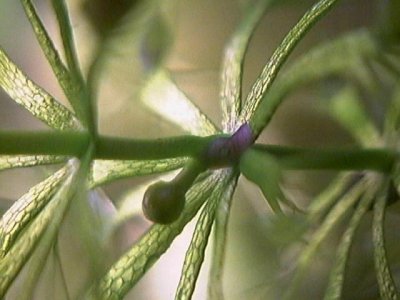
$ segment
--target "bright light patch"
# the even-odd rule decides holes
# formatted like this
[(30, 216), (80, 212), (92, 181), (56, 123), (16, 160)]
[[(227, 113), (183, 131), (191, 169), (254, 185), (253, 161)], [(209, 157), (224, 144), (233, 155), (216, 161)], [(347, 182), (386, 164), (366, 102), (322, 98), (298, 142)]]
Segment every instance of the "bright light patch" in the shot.
[(218, 132), (218, 130), (214, 124), (203, 114), (201, 112), (177, 87), (165, 71), (158, 71), (149, 81), (142, 93), (141, 99), (145, 105), (167, 120), (178, 126), (182, 129), (192, 134), (203, 136), (214, 134)]

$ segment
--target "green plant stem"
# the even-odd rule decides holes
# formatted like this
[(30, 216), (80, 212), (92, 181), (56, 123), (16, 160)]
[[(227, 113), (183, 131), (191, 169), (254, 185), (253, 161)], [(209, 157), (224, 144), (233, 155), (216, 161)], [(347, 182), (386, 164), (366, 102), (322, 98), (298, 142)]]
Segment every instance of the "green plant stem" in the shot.
[[(203, 153), (210, 142), (221, 135), (215, 135), (206, 137), (190, 136), (192, 135), (153, 139), (134, 139), (100, 136), (96, 139), (95, 158), (100, 159), (133, 160), (161, 159), (165, 158), (184, 157), (198, 157)], [(32, 132), (26, 131), (0, 132), (0, 154), (14, 155), (31, 154), (61, 155), (78, 157), (82, 155), (93, 140), (90, 139), (90, 134), (86, 132), (68, 132), (54, 131)]]
[(203, 153), (210, 142), (222, 135), (215, 135), (206, 137), (202, 137), (189, 135), (185, 135), (181, 136), (155, 139), (128, 139), (109, 137), (99, 136), (97, 143), (96, 158), (107, 159), (158, 159), (180, 157), (198, 157)]
[[(387, 149), (373, 149), (339, 148), (322, 149), (256, 144), (252, 148), (275, 156), (283, 169), (290, 170), (371, 170), (388, 173), (399, 156), (397, 152)], [(222, 135), (214, 135), (203, 137), (187, 135), (173, 137), (153, 139), (135, 139), (99, 136), (96, 141), (94, 159), (136, 160), (161, 159), (180, 157), (193, 157), (200, 158), (211, 142)], [(54, 131), (32, 132), (0, 132), (0, 155), (48, 155), (81, 157), (92, 141), (88, 132), (68, 132)]]
[(387, 149), (369, 148), (371, 149), (343, 148), (330, 148), (326, 149), (310, 148), (305, 148), (257, 144), (252, 147), (260, 151), (264, 151), (275, 156), (279, 161), (280, 166), (286, 170), (371, 170), (386, 173), (390, 172), (394, 164), (398, 157), (398, 153)]
[(26, 154), (37, 155), (41, 154), (50, 155), (73, 156), (80, 157), (89, 146), (90, 136), (87, 132), (72, 132), (50, 131), (40, 131), (36, 132), (32, 131), (2, 131), (0, 134), (0, 154), (15, 155), (22, 155)]

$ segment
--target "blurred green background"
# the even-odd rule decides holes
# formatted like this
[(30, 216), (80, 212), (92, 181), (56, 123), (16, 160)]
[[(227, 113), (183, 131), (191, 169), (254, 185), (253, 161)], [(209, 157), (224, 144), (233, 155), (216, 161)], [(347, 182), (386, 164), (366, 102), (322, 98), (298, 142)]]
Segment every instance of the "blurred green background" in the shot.
[[(130, 27), (139, 11), (133, 11), (141, 5), (129, 0), (67, 0), (71, 15), (79, 57), (86, 72), (100, 44), (108, 42), (104, 63), (104, 74), (99, 80), (98, 111), (100, 132), (109, 135), (146, 138), (182, 134), (176, 127), (162, 121), (137, 101), (137, 94), (146, 74), (141, 54)], [(219, 73), (224, 47), (239, 21), (244, 7), (251, 1), (240, 0), (173, 0), (164, 2), (163, 20), (169, 31), (162, 31), (149, 42), (154, 51), (166, 50), (163, 63), (172, 73), (179, 87), (208, 115), (218, 124), (222, 121), (219, 100)], [(269, 210), (256, 187), (242, 178), (234, 202), (229, 235), (229, 246), (226, 264), (225, 281), (226, 299), (276, 299), (276, 290), (284, 289), (300, 244), (283, 253), (285, 226), (274, 226)], [(348, 135), (328, 116), (319, 100), (327, 91), (318, 86), (310, 86), (298, 91), (283, 104), (261, 138), (264, 142), (289, 145), (318, 146), (347, 145), (353, 143)], [(0, 44), (14, 61), (27, 75), (66, 105), (68, 105), (37, 43), (19, 2), (14, 0), (1, 0), (0, 5)], [(245, 95), (275, 48), (287, 32), (314, 1), (286, 1), (266, 14), (256, 32), (246, 57), (243, 91)], [(291, 56), (288, 63), (318, 43), (330, 40), (348, 30), (375, 25), (381, 1), (344, 0), (310, 32)], [(191, 236), (192, 223), (126, 299), (172, 299), (177, 285), (185, 251)], [(85, 264), (71, 220), (66, 219), (59, 243), (66, 249), (62, 252), (67, 284), (73, 295), (80, 289), (80, 278), (85, 276)], [(38, 167), (0, 173), (0, 206), (3, 211), (16, 199), (48, 174), (48, 169)], [(285, 177), (285, 186), (302, 207), (332, 178), (332, 173), (314, 172), (292, 172)], [(341, 233), (337, 232), (327, 243), (316, 259), (302, 292), (302, 299), (320, 299), (333, 255), (332, 249)], [(21, 129), (28, 130), (45, 129), (44, 125), (37, 121), (0, 91), (0, 129)], [(356, 262), (354, 277), (361, 281), (349, 281), (345, 294), (348, 299), (374, 299), (376, 290), (372, 261)], [(61, 292), (60, 275), (52, 276), (52, 263), (50, 259), (34, 299), (52, 299), (55, 294), (61, 299), (66, 299)], [(138, 217), (129, 224), (115, 241), (117, 254), (148, 227), (148, 222)], [(49, 1), (34, 1), (46, 25), (59, 47), (60, 41)], [(104, 190), (115, 203), (128, 191), (144, 179), (120, 181), (106, 186)], [(207, 267), (204, 267), (193, 299), (205, 299)], [(18, 282), (14, 287), (15, 292), (18, 288)], [(359, 244), (365, 241), (360, 237)]]

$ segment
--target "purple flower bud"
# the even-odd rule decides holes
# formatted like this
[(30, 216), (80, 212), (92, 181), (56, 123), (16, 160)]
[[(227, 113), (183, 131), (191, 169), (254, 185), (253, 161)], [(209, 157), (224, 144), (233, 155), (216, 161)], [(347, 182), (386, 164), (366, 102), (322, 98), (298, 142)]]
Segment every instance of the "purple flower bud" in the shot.
[(254, 142), (254, 137), (251, 129), (248, 123), (245, 123), (239, 127), (239, 129), (230, 137), (220, 137), (211, 142), (206, 151), (204, 158), (205, 162), (211, 167), (220, 167), (229, 165), (233, 164), (237, 162), (244, 151), (251, 146)]
[(243, 123), (239, 128), (231, 137), (230, 140), (230, 146), (232, 150), (232, 153), (234, 153), (236, 159), (240, 157), (240, 155), (254, 143), (254, 137), (251, 129), (248, 123)]

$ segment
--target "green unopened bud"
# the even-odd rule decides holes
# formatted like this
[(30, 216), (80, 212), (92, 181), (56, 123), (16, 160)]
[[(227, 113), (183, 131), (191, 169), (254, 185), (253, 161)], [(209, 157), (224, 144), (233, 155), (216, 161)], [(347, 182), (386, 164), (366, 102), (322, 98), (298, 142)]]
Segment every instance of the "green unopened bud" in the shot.
[(144, 195), (142, 206), (143, 211), (146, 217), (151, 221), (162, 224), (168, 224), (173, 222), (178, 219), (181, 214), (185, 204), (185, 194), (190, 188), (197, 177), (204, 169), (204, 166), (196, 160), (191, 160), (172, 181), (168, 182), (160, 181), (148, 187)]
[(148, 187), (144, 195), (142, 206), (143, 211), (146, 217), (151, 221), (162, 224), (168, 224), (173, 222), (178, 219), (181, 214), (184, 207), (185, 201), (185, 191), (182, 191), (177, 185), (172, 182), (159, 181), (152, 185)]

